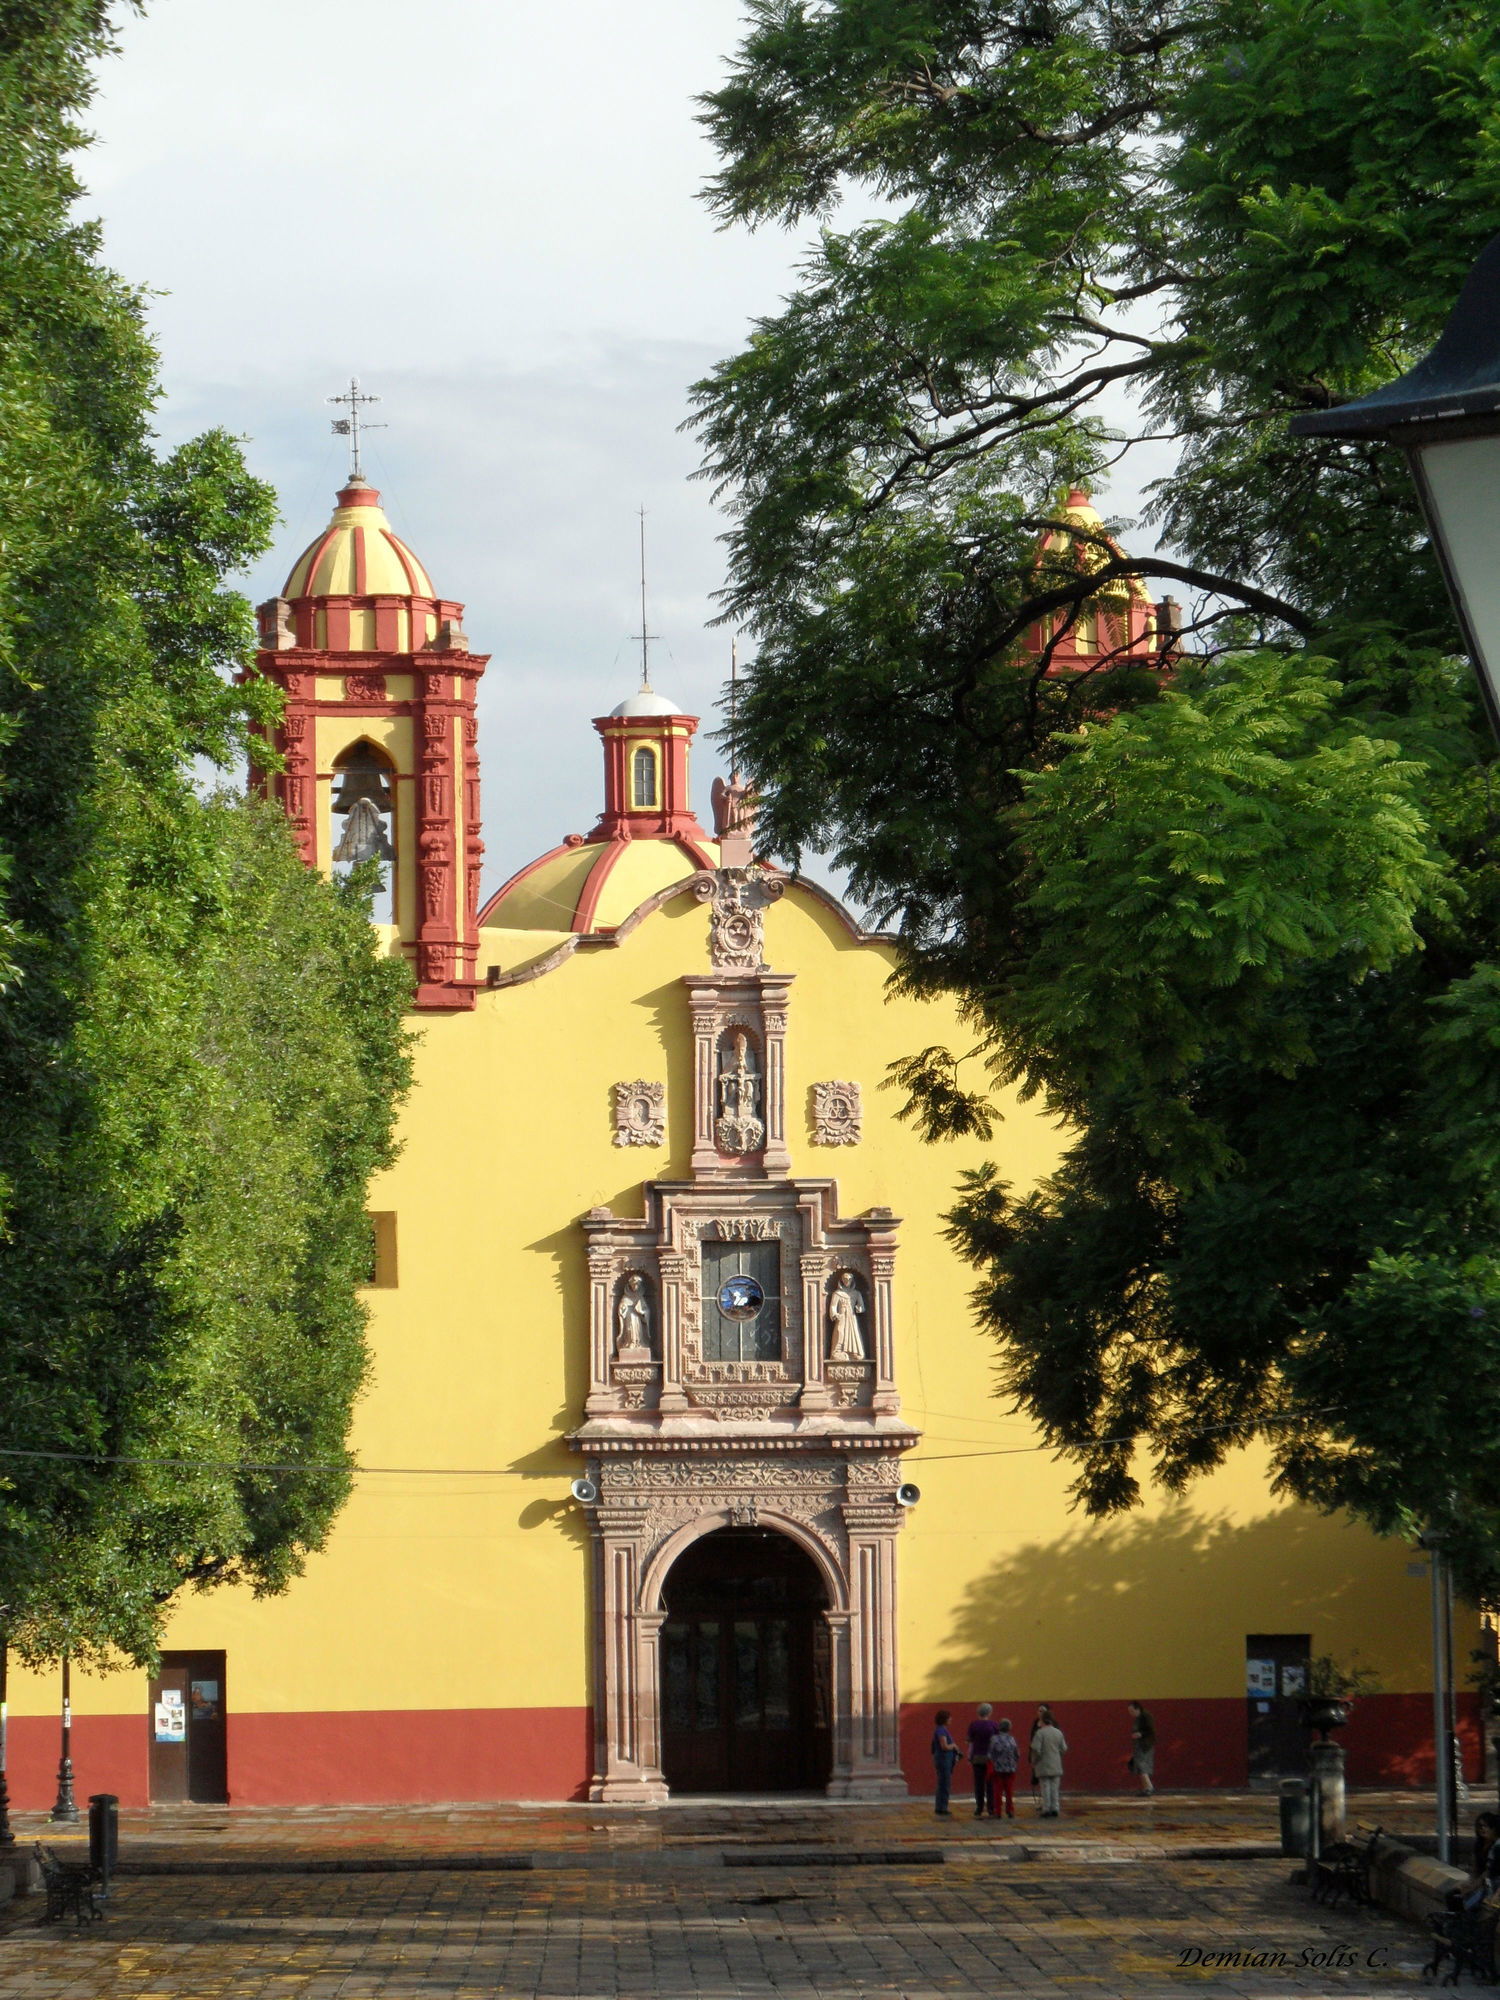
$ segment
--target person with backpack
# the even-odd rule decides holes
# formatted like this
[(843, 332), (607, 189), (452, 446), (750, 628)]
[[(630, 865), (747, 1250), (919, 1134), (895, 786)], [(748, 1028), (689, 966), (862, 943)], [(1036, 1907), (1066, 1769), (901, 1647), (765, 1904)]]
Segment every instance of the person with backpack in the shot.
[(993, 1816), (1015, 1818), (1013, 1789), (1020, 1758), (1019, 1744), (1012, 1732), (1010, 1720), (1002, 1717), (990, 1747), (991, 1779), (991, 1810)]

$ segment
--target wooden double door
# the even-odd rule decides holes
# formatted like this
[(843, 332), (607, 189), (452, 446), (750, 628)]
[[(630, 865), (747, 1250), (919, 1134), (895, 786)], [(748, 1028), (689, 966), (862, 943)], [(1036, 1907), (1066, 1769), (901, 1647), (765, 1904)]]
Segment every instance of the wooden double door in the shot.
[(148, 1721), (150, 1732), (150, 1795), (153, 1803), (224, 1803), (228, 1801), (225, 1708), (225, 1654), (221, 1652), (169, 1652), (162, 1654), (160, 1672), (150, 1683)]
[(758, 1529), (725, 1529), (703, 1538), (684, 1553), (668, 1576), (661, 1646), (663, 1774), (676, 1793), (811, 1791), (827, 1783), (831, 1758), (829, 1638), (822, 1581), (811, 1559), (786, 1537)]

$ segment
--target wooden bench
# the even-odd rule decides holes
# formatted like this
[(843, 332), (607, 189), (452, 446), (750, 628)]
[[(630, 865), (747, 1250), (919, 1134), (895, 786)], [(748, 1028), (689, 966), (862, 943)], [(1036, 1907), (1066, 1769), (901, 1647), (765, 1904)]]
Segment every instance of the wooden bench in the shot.
[(1494, 1983), (1500, 1974), (1497, 1964), (1497, 1930), (1500, 1926), (1500, 1894), (1494, 1894), (1473, 1909), (1456, 1908), (1431, 1915), (1428, 1920), (1433, 1942), (1433, 1956), (1422, 1972), (1425, 1979), (1434, 1979), (1446, 1961), (1450, 1963), (1441, 1983), (1453, 1987), (1466, 1970), (1479, 1982)]
[(46, 1894), (45, 1922), (59, 1921), (70, 1912), (78, 1922), (102, 1919), (105, 1913), (103, 1905), (107, 1898), (107, 1885), (99, 1873), (90, 1863), (65, 1860), (52, 1848), (37, 1843), (34, 1850), (41, 1872)]
[(1319, 1855), (1311, 1872), (1313, 1898), (1334, 1907), (1345, 1893), (1357, 1904), (1367, 1904), (1370, 1899), (1369, 1875), (1374, 1856), (1383, 1835), (1382, 1827), (1359, 1824), (1351, 1837), (1333, 1844)]

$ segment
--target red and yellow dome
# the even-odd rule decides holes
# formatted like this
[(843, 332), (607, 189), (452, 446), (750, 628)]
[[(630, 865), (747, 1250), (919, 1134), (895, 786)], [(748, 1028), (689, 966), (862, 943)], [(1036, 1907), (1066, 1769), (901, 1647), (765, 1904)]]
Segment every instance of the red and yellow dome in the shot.
[(354, 478), (338, 493), (338, 503), (327, 528), (306, 548), (293, 565), (282, 594), (286, 599), (338, 595), (395, 595), (434, 599), (436, 594), (424, 566), (392, 530), (380, 504), (380, 493), (360, 478)]

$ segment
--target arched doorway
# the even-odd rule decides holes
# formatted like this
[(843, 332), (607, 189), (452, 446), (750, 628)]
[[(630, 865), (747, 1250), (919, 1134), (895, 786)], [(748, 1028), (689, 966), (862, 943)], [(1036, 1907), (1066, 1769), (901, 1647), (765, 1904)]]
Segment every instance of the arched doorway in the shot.
[(727, 1528), (703, 1536), (682, 1553), (667, 1576), (661, 1639), (662, 1771), (674, 1794), (813, 1790), (826, 1785), (831, 1767), (830, 1654), (824, 1585), (814, 1561), (788, 1537), (761, 1529)]

